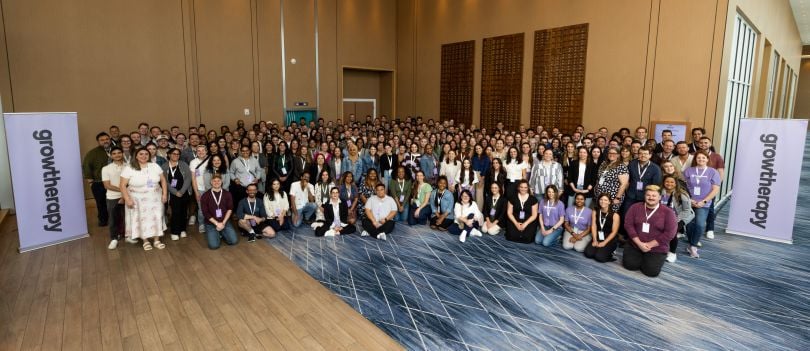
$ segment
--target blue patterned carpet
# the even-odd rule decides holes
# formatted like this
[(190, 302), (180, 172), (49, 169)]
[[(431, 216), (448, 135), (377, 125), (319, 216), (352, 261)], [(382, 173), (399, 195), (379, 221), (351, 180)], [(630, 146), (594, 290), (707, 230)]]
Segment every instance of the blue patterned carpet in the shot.
[(399, 225), (386, 242), (354, 236), (335, 238), (315, 238), (310, 229), (288, 232), (269, 242), (294, 262), (407, 348), (414, 350), (498, 350), (603, 349), (626, 350), (661, 349), (810, 350), (810, 206), (806, 205), (810, 199), (810, 149), (806, 149), (794, 235), (794, 245), (780, 244), (722, 233), (729, 213), (727, 207), (718, 215), (716, 240), (705, 240), (700, 259), (691, 259), (681, 254), (675, 264), (666, 263), (660, 278), (646, 278), (641, 273), (625, 271), (618, 262), (599, 264), (573, 252), (507, 242), (502, 236), (473, 238), (462, 244), (452, 235), (432, 231), (428, 228)]

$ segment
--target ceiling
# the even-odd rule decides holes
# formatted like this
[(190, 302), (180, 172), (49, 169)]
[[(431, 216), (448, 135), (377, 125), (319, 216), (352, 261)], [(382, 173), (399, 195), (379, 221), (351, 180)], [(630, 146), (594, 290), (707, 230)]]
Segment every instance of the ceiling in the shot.
[(794, 15), (801, 37), (803, 45), (810, 45), (810, 0), (790, 0), (790, 3), (793, 10)]

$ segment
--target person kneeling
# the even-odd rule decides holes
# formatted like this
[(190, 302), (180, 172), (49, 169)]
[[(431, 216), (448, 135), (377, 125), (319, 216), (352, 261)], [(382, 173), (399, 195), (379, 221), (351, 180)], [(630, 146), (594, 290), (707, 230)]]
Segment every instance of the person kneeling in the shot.
[(491, 235), (499, 235), (503, 230), (501, 224), (505, 214), (507, 201), (505, 196), (502, 196), (502, 190), (500, 184), (493, 182), (490, 188), (490, 197), (486, 200), (484, 200), (484, 209), (483, 213), (485, 214), (484, 222), (482, 225), (482, 231)]
[(222, 177), (218, 174), (213, 174), (211, 182), (212, 188), (201, 196), (200, 203), (205, 221), (205, 233), (209, 249), (214, 250), (220, 248), (220, 238), (221, 236), (228, 245), (235, 245), (238, 241), (236, 233), (234, 229), (229, 222), (229, 219), (232, 214), (233, 206), (231, 194), (222, 188)]
[(452, 192), (447, 190), (447, 178), (444, 176), (440, 176), (437, 182), (437, 188), (432, 193), (430, 198), (431, 210), (430, 228), (441, 231), (446, 231), (454, 221), (454, 214), (452, 211), (454, 208), (454, 200)]
[(483, 215), (478, 208), (477, 204), (472, 199), (472, 195), (470, 191), (464, 188), (459, 195), (460, 202), (455, 204), (454, 212), (455, 221), (448, 230), (451, 234), (458, 235), (460, 242), (465, 242), (468, 234), (472, 236), (476, 236), (480, 237), (482, 235), (478, 228), (479, 228), (483, 222)]
[(348, 221), (349, 208), (345, 202), (341, 201), (340, 196), (340, 192), (338, 188), (332, 188), (330, 191), (330, 198), (328, 202), (322, 205), (322, 210), (324, 219), (313, 224), (316, 236), (330, 236), (350, 234), (356, 231), (355, 225), (347, 225)]
[(378, 183), (375, 188), (376, 195), (369, 198), (366, 203), (365, 210), (366, 217), (362, 221), (362, 226), (364, 230), (361, 236), (372, 236), (383, 241), (387, 239), (387, 234), (393, 231), (395, 223), (392, 219), (396, 216), (397, 210), (397, 205), (393, 198), (386, 195), (385, 185)]
[(645, 202), (633, 204), (629, 209), (625, 217), (625, 227), (629, 239), (624, 248), (623, 265), (627, 270), (639, 270), (647, 276), (654, 277), (659, 275), (669, 250), (669, 243), (676, 234), (678, 227), (676, 215), (672, 209), (666, 206), (660, 206), (660, 188), (655, 185), (645, 187)]
[(592, 217), (591, 210), (585, 207), (585, 195), (582, 193), (576, 193), (574, 201), (574, 205), (568, 208), (566, 212), (564, 225), (565, 229), (562, 245), (564, 249), (569, 250), (573, 249), (579, 252), (584, 252), (586, 248), (591, 241), (591, 221)]
[(591, 225), (591, 230), (594, 234), (591, 242), (586, 248), (584, 252), (585, 257), (594, 259), (598, 262), (604, 263), (614, 260), (613, 254), (617, 246), (617, 237), (620, 225), (620, 218), (619, 214), (613, 211), (611, 197), (608, 193), (603, 193), (598, 196), (597, 201), (598, 206), (596, 210), (592, 212)]
[(248, 241), (253, 242), (259, 237), (265, 236), (272, 237), (276, 235), (266, 221), (267, 215), (263, 201), (256, 198), (258, 189), (256, 184), (249, 184), (246, 188), (246, 198), (241, 200), (237, 208), (236, 214), (238, 219), (238, 226), (248, 233)]

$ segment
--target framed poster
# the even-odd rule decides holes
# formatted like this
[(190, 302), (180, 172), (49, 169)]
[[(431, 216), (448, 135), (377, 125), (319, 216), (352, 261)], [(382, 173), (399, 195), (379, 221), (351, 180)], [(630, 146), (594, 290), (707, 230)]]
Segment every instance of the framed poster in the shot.
[(689, 139), (691, 131), (691, 125), (689, 122), (667, 121), (651, 121), (651, 135), (659, 144), (662, 140), (661, 134), (665, 130), (670, 130), (672, 133), (673, 139), (676, 143), (680, 141), (686, 141)]

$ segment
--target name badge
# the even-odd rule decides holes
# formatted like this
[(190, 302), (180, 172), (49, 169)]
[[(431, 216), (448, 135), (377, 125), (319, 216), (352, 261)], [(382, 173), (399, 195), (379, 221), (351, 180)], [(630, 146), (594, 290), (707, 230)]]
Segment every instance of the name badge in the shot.
[(400, 203), (404, 202), (405, 198), (405, 196), (404, 195), (400, 195), (399, 197), (399, 201)]
[(642, 223), (642, 232), (647, 233), (649, 233), (650, 229), (650, 224), (648, 223)]
[(254, 178), (252, 174), (248, 174), (247, 179), (246, 178), (247, 183), (252, 183), (254, 179)]
[(176, 179), (172, 179), (171, 182), (171, 186), (172, 188), (176, 188), (177, 186), (178, 180)]
[(347, 203), (347, 207), (351, 207), (352, 205), (352, 200), (347, 200), (346, 203)]
[(249, 222), (250, 226), (252, 227), (256, 226), (256, 221), (254, 219), (250, 219)]
[(223, 217), (223, 213), (221, 209), (216, 209), (215, 213), (215, 217), (219, 218), (222, 217)]
[(276, 210), (275, 208), (275, 212), (276, 216), (280, 216), (281, 212), (281, 210), (277, 208)]
[(195, 169), (195, 176), (199, 177), (201, 174), (201, 173), (200, 169)]
[(155, 182), (153, 180), (149, 179), (148, 181), (147, 179), (147, 183), (146, 186), (150, 188), (155, 186)]
[(434, 168), (433, 170), (433, 174), (435, 177), (438, 173), (438, 172), (437, 168)]
[(525, 220), (525, 211), (520, 211), (519, 214), (519, 219), (523, 220), (524, 218)]
[(599, 181), (599, 185), (604, 185), (605, 178), (604, 177), (600, 177)]
[(281, 168), (282, 174), (285, 174), (286, 176), (287, 172), (287, 171), (285, 167), (283, 167)]
[(496, 213), (496, 211), (494, 208), (490, 210), (490, 214), (489, 215), (490, 217), (494, 217)]
[(701, 194), (701, 188), (699, 186), (695, 186), (693, 190), (693, 195), (696, 196), (700, 196)]
[(603, 241), (605, 240), (605, 236), (604, 231), (598, 231), (598, 239), (599, 241)]
[(386, 170), (384, 174), (385, 177), (390, 178), (392, 173), (392, 170)]
[(644, 183), (641, 181), (637, 181), (636, 186), (636, 190), (640, 191), (644, 189)]

